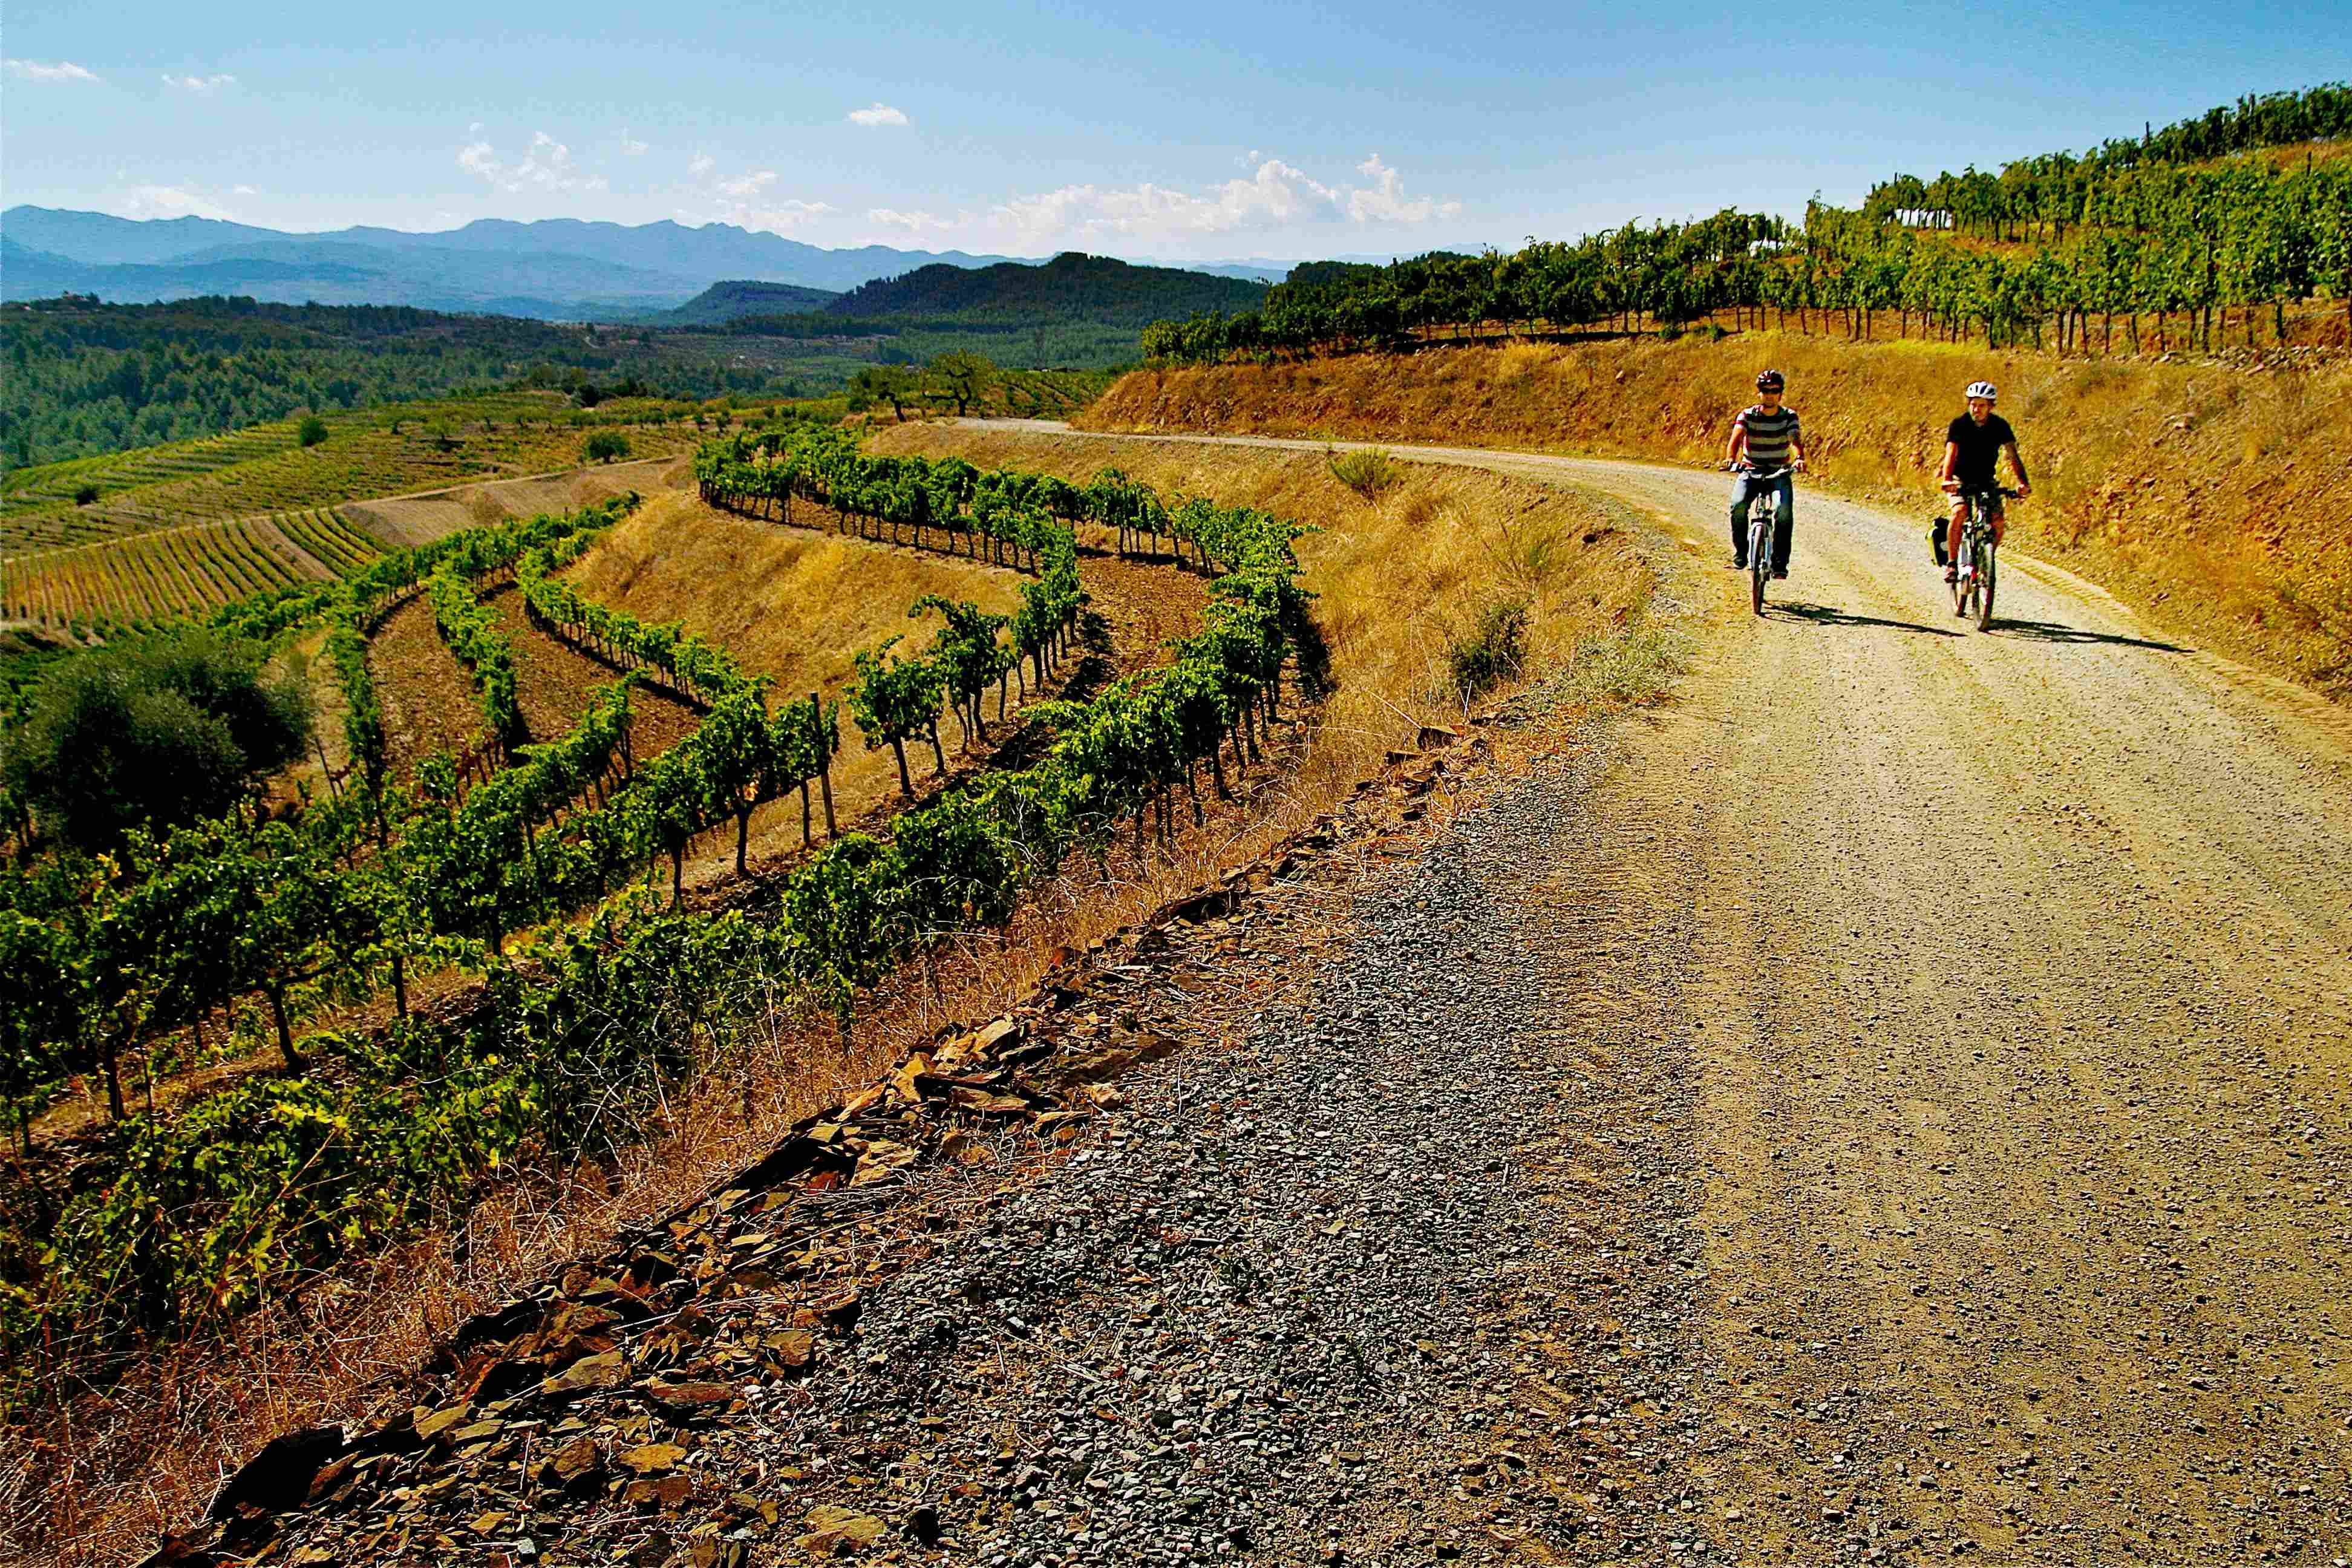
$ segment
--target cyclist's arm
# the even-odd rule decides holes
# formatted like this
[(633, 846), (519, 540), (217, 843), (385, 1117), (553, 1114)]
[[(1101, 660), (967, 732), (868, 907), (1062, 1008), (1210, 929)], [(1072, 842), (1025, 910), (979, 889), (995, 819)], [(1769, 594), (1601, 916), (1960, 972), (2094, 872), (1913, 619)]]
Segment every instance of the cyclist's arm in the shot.
[(1803, 437), (1801, 426), (1790, 431), (1790, 467), (1792, 471), (1803, 469), (1807, 465), (1807, 460)]
[(1744, 451), (1747, 434), (1745, 425), (1736, 418), (1732, 433), (1726, 450), (1726, 463), (1737, 467)]
[(1958, 452), (1957, 443), (1948, 440), (1938, 476), (1939, 485), (1949, 485), (1953, 480)]
[(2017, 445), (2013, 440), (2005, 447), (2018, 482), (2018, 486), (2021, 495), (2030, 493), (2032, 487)]

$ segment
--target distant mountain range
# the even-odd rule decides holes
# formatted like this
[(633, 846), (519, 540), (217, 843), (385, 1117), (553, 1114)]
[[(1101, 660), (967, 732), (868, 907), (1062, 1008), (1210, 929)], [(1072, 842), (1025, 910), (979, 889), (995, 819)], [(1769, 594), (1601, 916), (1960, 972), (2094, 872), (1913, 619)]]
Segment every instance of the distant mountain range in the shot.
[(764, 281), (834, 292), (931, 264), (970, 268), (1021, 259), (959, 252), (903, 251), (881, 246), (834, 250), (718, 223), (698, 228), (666, 221), (635, 226), (562, 219), (526, 223), (482, 219), (453, 231), (422, 234), (365, 226), (305, 236), (196, 217), (141, 221), (19, 205), (0, 214), (0, 297), (14, 300), (75, 291), (124, 303), (235, 293), (275, 302), (374, 303), (552, 319), (641, 317), (667, 311), (720, 279)]
[[(444, 233), (415, 233), (371, 226), (300, 235), (198, 216), (145, 221), (20, 205), (0, 214), (0, 298), (14, 300), (83, 292), (112, 302), (143, 302), (224, 293), (283, 303), (390, 304), (553, 320), (661, 318), (720, 281), (769, 283), (835, 293), (935, 265), (965, 269), (1043, 259), (869, 247), (835, 250), (719, 223), (695, 228), (667, 221), (636, 226), (565, 219), (518, 222), (486, 218)], [(1264, 282), (1278, 281), (1290, 264), (1253, 258), (1180, 270)]]

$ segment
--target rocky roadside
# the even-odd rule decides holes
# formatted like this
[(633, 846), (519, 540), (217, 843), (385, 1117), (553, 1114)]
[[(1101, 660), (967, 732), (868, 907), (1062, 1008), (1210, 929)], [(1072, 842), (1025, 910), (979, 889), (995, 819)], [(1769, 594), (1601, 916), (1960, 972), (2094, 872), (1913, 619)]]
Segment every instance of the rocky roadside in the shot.
[(946, 1039), (818, 1119), (723, 1190), (460, 1331), (434, 1367), (361, 1434), (329, 1427), (283, 1437), (226, 1483), (205, 1524), (166, 1540), (149, 1563), (757, 1563), (855, 1554), (877, 1563), (1481, 1562), (1705, 1554), (1685, 1463), (1700, 1434), (1693, 1373), (1686, 1079), (1665, 1042), (1601, 1072), (1559, 1007), (1574, 983), (1572, 915), (1529, 895), (1529, 868), (1575, 852), (1589, 748), (1523, 771), (1442, 733), (1301, 838), (1065, 967), (1014, 1015)]

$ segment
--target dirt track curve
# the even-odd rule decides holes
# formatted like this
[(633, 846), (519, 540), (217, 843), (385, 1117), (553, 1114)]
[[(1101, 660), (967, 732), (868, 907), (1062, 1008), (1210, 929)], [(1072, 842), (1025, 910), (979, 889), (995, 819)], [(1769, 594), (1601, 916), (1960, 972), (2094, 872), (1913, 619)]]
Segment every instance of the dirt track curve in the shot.
[[(1644, 510), (1680, 549), (1699, 653), (1676, 703), (1622, 730), (1577, 808), (1584, 832), (1523, 864), (1521, 963), (1549, 978), (1503, 997), (1561, 1016), (1498, 1023), (1585, 1037), (1594, 1062), (1655, 1080), (1617, 1084), (1614, 1112), (1643, 1134), (1670, 1123), (1664, 1180), (1687, 1183), (1694, 1417), (1709, 1424), (1683, 1504), (1692, 1548), (1755, 1561), (1877, 1555), (1875, 1519), (1898, 1521), (1905, 1542), (2003, 1562), (2342, 1563), (2352, 1550), (2352, 721), (2301, 689), (2168, 641), (2090, 584), (2016, 555), (2006, 560), (2000, 623), (1986, 636), (1955, 620), (1925, 557), (1923, 521), (1801, 493), (1794, 573), (1760, 622), (1727, 564), (1724, 476), (1647, 465), (1393, 446), (1391, 453), (1601, 489)], [(1572, 1154), (1560, 1155), (1567, 1191), (1591, 1190)]]

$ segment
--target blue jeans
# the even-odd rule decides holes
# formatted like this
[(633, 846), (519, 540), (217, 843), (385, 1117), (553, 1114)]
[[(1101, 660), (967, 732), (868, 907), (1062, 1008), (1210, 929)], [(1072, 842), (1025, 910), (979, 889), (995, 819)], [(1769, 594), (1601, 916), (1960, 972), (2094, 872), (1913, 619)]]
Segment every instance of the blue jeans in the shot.
[(1776, 479), (1759, 483), (1754, 475), (1743, 473), (1736, 476), (1730, 514), (1730, 532), (1734, 556), (1744, 563), (1747, 558), (1749, 514), (1753, 500), (1768, 489), (1777, 490), (1778, 503), (1772, 564), (1774, 570), (1785, 572), (1790, 559), (1793, 521), (1793, 477), (1785, 474)]

